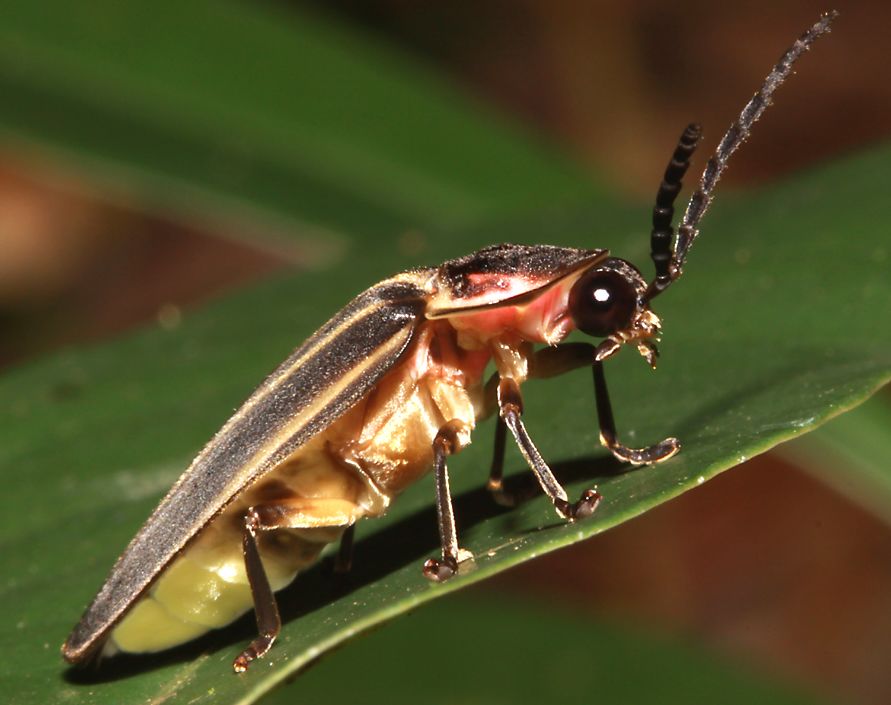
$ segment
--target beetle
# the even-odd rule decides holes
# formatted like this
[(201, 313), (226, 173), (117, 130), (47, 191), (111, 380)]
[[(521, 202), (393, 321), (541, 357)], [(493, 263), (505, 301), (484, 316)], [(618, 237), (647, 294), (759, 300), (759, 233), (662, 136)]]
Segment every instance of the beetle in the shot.
[[(433, 467), (441, 556), (425, 562), (422, 572), (433, 581), (448, 580), (471, 555), (459, 546), (449, 487), (447, 459), (467, 445), (476, 422), (497, 412), (495, 454), (487, 486), (499, 504), (512, 505), (515, 499), (502, 484), (503, 457), (508, 430), (559, 516), (573, 522), (593, 513), (601, 496), (592, 488), (572, 502), (536, 448), (524, 425), (521, 385), (529, 377), (547, 377), (588, 364), (592, 369), (601, 443), (621, 462), (642, 465), (663, 462), (681, 449), (673, 437), (644, 448), (627, 448), (618, 439), (604, 373), (604, 362), (629, 343), (655, 368), (661, 323), (649, 304), (679, 278), (721, 175), (734, 151), (742, 144), (801, 54), (829, 29), (835, 13), (824, 15), (787, 50), (724, 136), (707, 165), (674, 234), (674, 204), (702, 130), (693, 123), (682, 133), (657, 192), (650, 249), (656, 276), (648, 283), (636, 267), (605, 250), (502, 244), (432, 267), (409, 270), (377, 284), (356, 297), (293, 352), (258, 388), (202, 450), (133, 539), (62, 648), (64, 658), (74, 664), (117, 652), (154, 652), (180, 644), (231, 622), (254, 607), (259, 634), (232, 662), (237, 673), (268, 651), (281, 628), (274, 592), (286, 586), (332, 542), (341, 540), (340, 566), (348, 566), (356, 520), (381, 515), (401, 491)], [(574, 328), (603, 340), (597, 344), (562, 342)], [(483, 381), (490, 360), (497, 370), (488, 382)]]

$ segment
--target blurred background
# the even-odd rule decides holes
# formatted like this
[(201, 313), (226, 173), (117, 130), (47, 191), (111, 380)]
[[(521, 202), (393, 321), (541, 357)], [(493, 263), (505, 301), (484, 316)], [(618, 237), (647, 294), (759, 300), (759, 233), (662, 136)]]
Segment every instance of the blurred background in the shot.
[[(129, 140), (127, 111), (143, 109), (120, 77), (94, 70), (103, 57), (77, 45), (78, 28), (16, 7), (14, 20), (0, 28), (4, 105), (0, 112), (0, 365), (9, 369), (64, 346), (98, 341), (148, 323), (175, 326), (185, 310), (273, 273), (323, 265), (349, 253), (333, 221), (294, 222), (236, 203), (214, 210), (207, 198), (171, 197), (150, 177), (138, 178), (151, 156), (129, 173), (120, 168), (114, 142)], [(596, 539), (527, 564), (472, 590), (482, 593), (520, 593), (564, 600), (576, 611), (604, 615), (690, 636), (732, 657), (847, 702), (891, 703), (891, 531), (885, 519), (820, 483), (808, 469), (772, 452)], [(520, 0), (515, 2), (293, 1), (266, 2), (278, 16), (319, 20), (383, 49), (390, 59), (438, 73), (450, 92), (548, 151), (561, 152), (590, 178), (629, 199), (649, 203), (678, 133), (692, 119), (705, 125), (707, 152), (782, 49), (827, 6), (803, 0), (731, 4)], [(729, 170), (723, 189), (755, 187), (886, 139), (891, 128), (891, 83), (886, 79), (891, 4), (867, 1), (834, 4), (842, 13), (832, 37), (811, 56)], [(119, 117), (107, 154), (92, 151), (104, 128), (82, 117), (98, 104)], [(100, 4), (76, 17), (101, 35), (104, 19)], [(226, 171), (237, 159), (210, 164), (236, 194), (240, 175)], [(147, 77), (141, 99), (164, 92)], [(67, 82), (82, 87), (77, 106), (66, 92)], [(53, 108), (39, 119), (28, 110), (41, 105)], [(410, 227), (400, 242), (411, 251), (414, 241)], [(647, 231), (649, 211), (641, 210), (641, 232)], [(170, 47), (160, 44), (158, 62)], [(283, 233), (299, 228), (297, 240)]]

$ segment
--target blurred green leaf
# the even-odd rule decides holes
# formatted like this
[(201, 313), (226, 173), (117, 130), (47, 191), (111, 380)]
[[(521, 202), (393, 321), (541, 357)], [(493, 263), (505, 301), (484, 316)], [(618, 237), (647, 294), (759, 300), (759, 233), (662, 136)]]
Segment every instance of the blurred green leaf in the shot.
[(87, 4), (7, 0), (0, 27), (0, 136), (64, 156), (82, 170), (89, 169), (110, 193), (128, 188), (166, 208), (226, 221), (243, 210), (253, 223), (262, 215), (288, 223), (280, 232), (293, 235), (298, 224), (354, 236), (371, 234), (391, 240), (410, 227), (476, 223), (561, 202), (594, 199), (594, 190), (578, 169), (489, 117), (437, 76), (369, 38), (283, 4), (201, 0), (177, 4), (100, 1)]
[[(329, 271), (269, 282), (190, 315), (176, 331), (151, 330), (95, 348), (68, 351), (10, 372), (0, 382), (0, 426), (5, 430), (0, 452), (1, 611), (4, 621), (0, 677), (13, 703), (251, 702), (328, 650), (379, 623), (516, 564), (603, 531), (681, 493), (753, 455), (811, 429), (865, 399), (891, 377), (891, 327), (875, 323), (891, 320), (891, 263), (884, 228), (890, 217), (885, 187), (891, 173), (891, 149), (883, 148), (754, 195), (720, 200), (690, 258), (685, 278), (656, 302), (665, 327), (660, 370), (654, 375), (632, 351), (623, 351), (608, 369), (621, 434), (628, 443), (643, 444), (674, 434), (685, 444), (679, 456), (660, 466), (624, 471), (598, 446), (588, 371), (527, 385), (529, 430), (574, 495), (595, 483), (606, 498), (591, 520), (565, 525), (540, 495), (510, 512), (496, 509), (482, 488), (489, 458), (491, 428), (479, 428), (474, 446), (451, 462), (461, 543), (477, 554), (476, 569), (443, 585), (431, 585), (421, 576), (420, 563), (438, 551), (430, 478), (406, 491), (386, 518), (360, 524), (354, 573), (346, 588), (330, 582), (322, 565), (310, 570), (280, 595), (285, 628), (270, 657), (240, 678), (230, 675), (230, 661), (254, 631), (250, 617), (201, 641), (158, 656), (111, 660), (97, 674), (73, 675), (64, 668), (56, 650), (115, 559), (169, 483), (248, 392), (287, 352), (357, 291), (393, 271), (419, 262), (376, 248)], [(470, 231), (456, 230), (428, 244), (433, 262), (503, 239), (609, 247), (645, 266), (647, 208), (602, 207)], [(508, 462), (517, 482), (531, 484), (518, 453)]]
[(780, 447), (779, 453), (854, 501), (870, 510), (886, 522), (891, 522), (891, 405), (886, 394), (879, 394), (851, 412), (843, 415), (820, 428), (814, 433)]
[(261, 700), (264, 705), (306, 703), (317, 705), (350, 705), (358, 701), (370, 705), (415, 702), (421, 699), (428, 705), (483, 704), (537, 705), (564, 699), (608, 705), (655, 703), (662, 705), (730, 705), (814, 703), (818, 700), (721, 662), (714, 656), (679, 639), (670, 640), (616, 625), (606, 624), (540, 604), (488, 598), (477, 601), (458, 599), (439, 602), (356, 642), (333, 658), (326, 658), (290, 685)]

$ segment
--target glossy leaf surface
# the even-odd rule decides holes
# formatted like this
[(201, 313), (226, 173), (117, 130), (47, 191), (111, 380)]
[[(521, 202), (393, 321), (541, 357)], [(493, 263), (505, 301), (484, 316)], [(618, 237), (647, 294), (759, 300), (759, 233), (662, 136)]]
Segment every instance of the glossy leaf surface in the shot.
[[(573, 495), (595, 483), (606, 498), (592, 519), (565, 525), (539, 495), (512, 511), (497, 510), (482, 488), (490, 453), (489, 427), (479, 428), (474, 446), (453, 461), (453, 488), (463, 544), (477, 554), (476, 569), (444, 585), (430, 585), (420, 574), (420, 563), (438, 550), (430, 481), (421, 482), (400, 498), (387, 518), (360, 525), (354, 574), (346, 586), (331, 584), (324, 564), (304, 575), (280, 598), (286, 626), (271, 658), (241, 677), (229, 675), (230, 661), (253, 632), (250, 618), (187, 647), (152, 658), (121, 659), (86, 679), (65, 672), (56, 649), (120, 551), (191, 456), (253, 387), (290, 349), (358, 289), (414, 261), (370, 252), (331, 271), (269, 282), (190, 315), (176, 331), (151, 330), (96, 348), (69, 351), (8, 373), (0, 384), (5, 439), (0, 454), (5, 491), (1, 501), (5, 657), (0, 674), (14, 702), (133, 702), (177, 696), (165, 702), (250, 702), (331, 648), (374, 625), (525, 560), (599, 533), (687, 490), (748, 457), (806, 431), (865, 399), (891, 376), (891, 328), (877, 323), (891, 319), (891, 266), (881, 225), (889, 220), (883, 185), (891, 154), (885, 148), (744, 198), (725, 198), (710, 218), (689, 262), (688, 275), (657, 302), (665, 325), (661, 367), (655, 374), (630, 350), (608, 367), (620, 430), (628, 443), (645, 443), (673, 434), (685, 444), (680, 455), (663, 465), (624, 472), (598, 445), (587, 371), (527, 386), (528, 427)], [(470, 232), (455, 231), (429, 244), (434, 261), (505, 239), (605, 246), (644, 265), (646, 208), (627, 210), (617, 206)], [(532, 485), (517, 453), (507, 461), (519, 484)]]
[(360, 700), (371, 705), (416, 701), (421, 693), (429, 705), (460, 703), (503, 703), (536, 705), (562, 699), (595, 700), (601, 705), (657, 702), (661, 705), (702, 705), (720, 702), (724, 705), (795, 705), (819, 702), (816, 698), (729, 664), (680, 639), (669, 639), (575, 615), (540, 604), (477, 596), (477, 600), (459, 599), (441, 601), (360, 639), (333, 659), (324, 659), (292, 684), (263, 699), (263, 705), (282, 705), (306, 701), (318, 705), (347, 705)]
[(233, 217), (255, 232), (265, 218), (283, 235), (397, 238), (404, 230), (435, 223), (455, 225), (481, 222), (516, 212), (593, 196), (581, 170), (548, 150), (533, 145), (482, 111), (432, 72), (374, 40), (316, 15), (274, 4), (203, 0), (169, 5), (101, 0), (86, 6), (62, 2), (42, 4), (13, 0), (4, 3), (0, 42), (0, 135), (14, 148), (44, 152), (92, 175), (108, 195), (133, 193), (163, 209), (231, 225)]

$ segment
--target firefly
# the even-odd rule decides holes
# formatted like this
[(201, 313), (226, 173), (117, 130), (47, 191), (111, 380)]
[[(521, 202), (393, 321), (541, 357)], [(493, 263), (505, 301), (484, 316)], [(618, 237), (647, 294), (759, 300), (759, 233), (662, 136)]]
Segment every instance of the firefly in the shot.
[[(260, 633), (232, 662), (237, 673), (268, 651), (282, 628), (275, 595), (318, 558), (325, 545), (340, 540), (339, 564), (349, 565), (355, 523), (361, 518), (381, 516), (404, 489), (433, 469), (441, 553), (425, 562), (422, 573), (435, 582), (451, 579), (472, 556), (459, 543), (449, 486), (448, 460), (469, 444), (476, 423), (495, 415), (495, 453), (487, 486), (498, 503), (511, 506), (516, 500), (501, 481), (505, 446), (509, 432), (560, 518), (578, 522), (593, 513), (602, 497), (591, 487), (572, 500), (540, 454), (523, 421), (522, 383), (531, 378), (546, 378), (587, 365), (592, 371), (601, 443), (621, 462), (644, 466), (666, 461), (681, 449), (674, 437), (637, 449), (619, 441), (604, 372), (604, 363), (629, 344), (655, 369), (661, 323), (650, 304), (680, 277), (722, 172), (800, 56), (829, 29), (836, 13), (829, 13), (811, 27), (786, 51), (727, 131), (709, 161), (675, 231), (674, 203), (702, 132), (696, 123), (683, 130), (659, 187), (652, 218), (651, 257), (656, 271), (649, 283), (634, 265), (604, 250), (515, 244), (492, 245), (464, 257), (394, 275), (361, 293), (295, 350), (256, 390), (201, 451), (132, 540), (62, 648), (64, 659), (75, 664), (120, 652), (158, 652), (230, 623), (253, 608)], [(596, 343), (563, 342), (575, 329), (600, 340)], [(484, 373), (491, 362), (496, 370), (488, 381)]]

